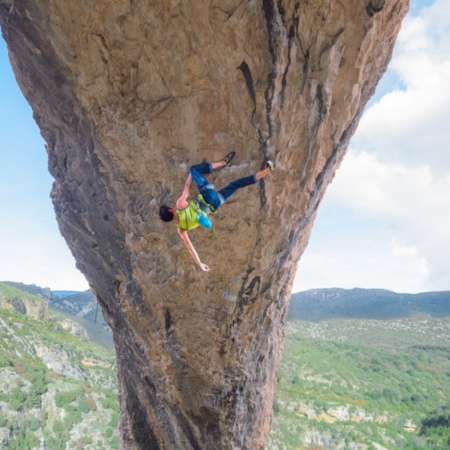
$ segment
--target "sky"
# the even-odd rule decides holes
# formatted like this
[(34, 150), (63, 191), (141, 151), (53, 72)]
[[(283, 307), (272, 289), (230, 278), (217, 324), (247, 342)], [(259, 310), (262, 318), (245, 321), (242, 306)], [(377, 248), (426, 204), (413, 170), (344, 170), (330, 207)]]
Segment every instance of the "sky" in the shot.
[(56, 290), (85, 290), (89, 287), (83, 275), (76, 269), (74, 259), (59, 232), (50, 196), (50, 192), (53, 180), (47, 169), (47, 155), (44, 142), (32, 117), (32, 111), (18, 87), (11, 69), (4, 40), (0, 37), (0, 207), (2, 211), (0, 221), (0, 281), (14, 281), (46, 287)]
[(411, 1), (410, 13), (404, 21), (388, 71), (378, 87), (376, 94), (367, 107), (341, 166), (328, 189), (319, 211), (308, 246), (300, 262), (293, 291), (330, 287), (352, 288), (357, 287), (389, 289), (398, 292), (414, 293), (428, 291), (450, 290), (450, 44), (450, 0), (437, 0), (433, 2)]
[[(329, 188), (319, 209), (308, 247), (301, 259), (292, 292), (318, 288), (380, 288), (412, 293), (450, 289), (450, 126), (450, 0), (411, 0), (410, 12), (403, 24), (389, 68), (367, 108), (349, 147), (349, 151)], [(17, 86), (7, 56), (6, 45), (0, 37), (0, 204), (3, 212), (0, 222), (0, 280), (18, 281), (58, 290), (84, 290), (88, 287), (58, 229), (50, 197), (52, 179), (48, 172), (45, 144), (32, 117), (32, 112)]]

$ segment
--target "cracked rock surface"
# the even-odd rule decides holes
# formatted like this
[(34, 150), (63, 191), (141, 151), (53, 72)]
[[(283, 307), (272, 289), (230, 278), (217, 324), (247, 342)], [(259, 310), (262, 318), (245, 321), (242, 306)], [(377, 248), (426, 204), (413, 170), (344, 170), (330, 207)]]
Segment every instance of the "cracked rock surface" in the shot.
[[(55, 179), (52, 194), (59, 228), (96, 295), (115, 337), (120, 392), (122, 449), (263, 449), (270, 428), (277, 370), (284, 337), (283, 324), (294, 274), (310, 233), (318, 205), (344, 155), (365, 106), (387, 66), (409, 1), (343, 0), (182, 0), (141, 1), (133, 0), (0, 0), (0, 23), (17, 79), (47, 143), (50, 171)], [(240, 191), (213, 216), (215, 230), (197, 229), (189, 233), (202, 260), (212, 268), (208, 274), (199, 270), (183, 245), (173, 224), (163, 224), (157, 215), (160, 203), (174, 203), (182, 191), (190, 164), (220, 159), (231, 150), (238, 152), (231, 167), (216, 172), (209, 178), (219, 189), (232, 180), (259, 171), (269, 157), (281, 166), (258, 184)]]

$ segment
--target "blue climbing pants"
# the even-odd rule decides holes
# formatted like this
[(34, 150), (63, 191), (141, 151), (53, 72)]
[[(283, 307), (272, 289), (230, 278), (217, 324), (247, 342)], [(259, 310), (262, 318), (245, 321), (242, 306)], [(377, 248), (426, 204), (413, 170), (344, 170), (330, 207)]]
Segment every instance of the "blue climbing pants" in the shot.
[(204, 200), (216, 210), (235, 193), (239, 189), (259, 182), (256, 177), (256, 174), (235, 180), (219, 191), (215, 190), (214, 185), (209, 182), (204, 175), (213, 172), (212, 163), (203, 163), (191, 166), (190, 171), (193, 181), (202, 195)]

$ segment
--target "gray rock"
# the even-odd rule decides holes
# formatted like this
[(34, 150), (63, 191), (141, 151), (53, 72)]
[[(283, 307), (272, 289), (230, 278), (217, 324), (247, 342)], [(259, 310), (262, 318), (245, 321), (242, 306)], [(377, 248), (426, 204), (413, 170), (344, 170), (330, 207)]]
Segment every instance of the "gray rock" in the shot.
[(35, 344), (34, 347), (37, 355), (47, 367), (57, 374), (72, 380), (79, 380), (85, 378), (82, 369), (70, 361), (69, 357), (65, 351), (49, 348), (41, 344)]

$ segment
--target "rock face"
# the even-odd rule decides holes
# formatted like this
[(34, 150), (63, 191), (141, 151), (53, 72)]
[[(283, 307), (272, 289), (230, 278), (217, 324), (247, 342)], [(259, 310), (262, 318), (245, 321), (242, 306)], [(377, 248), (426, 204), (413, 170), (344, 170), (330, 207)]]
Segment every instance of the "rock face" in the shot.
[[(103, 308), (104, 315), (114, 333), (120, 389), (122, 447), (128, 449), (263, 449), (270, 426), (278, 363), (284, 335), (283, 324), (296, 265), (307, 243), (317, 207), (343, 156), (365, 106), (388, 63), (408, 1), (260, 0), (163, 0), (159, 1), (111, 0), (0, 0), (0, 22), (18, 82), (31, 105), (47, 145), (50, 171), (55, 179), (52, 196), (60, 229)], [(175, 202), (183, 188), (190, 164), (220, 159), (231, 150), (238, 151), (232, 167), (216, 172), (210, 179), (218, 186), (261, 169), (269, 156), (281, 167), (257, 185), (238, 192), (214, 217), (214, 233), (203, 229), (190, 232), (195, 247), (212, 272), (201, 273), (183, 246), (174, 225), (162, 223), (157, 216), (161, 202)]]
[(21, 295), (6, 295), (0, 292), (0, 307), (9, 310), (28, 316), (36, 320), (45, 321), (49, 320), (49, 305), (48, 301), (27, 294)]

